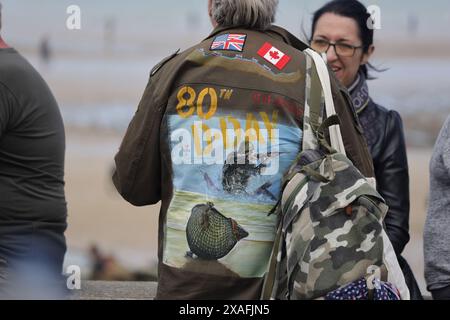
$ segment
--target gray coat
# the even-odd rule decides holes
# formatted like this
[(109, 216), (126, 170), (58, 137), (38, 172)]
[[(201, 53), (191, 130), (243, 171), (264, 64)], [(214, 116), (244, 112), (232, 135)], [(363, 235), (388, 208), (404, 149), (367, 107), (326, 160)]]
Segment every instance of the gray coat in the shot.
[(450, 116), (441, 131), (434, 150), (430, 165), (430, 192), (428, 214), (424, 234), (425, 274), (428, 290), (433, 291), (443, 289), (450, 286)]

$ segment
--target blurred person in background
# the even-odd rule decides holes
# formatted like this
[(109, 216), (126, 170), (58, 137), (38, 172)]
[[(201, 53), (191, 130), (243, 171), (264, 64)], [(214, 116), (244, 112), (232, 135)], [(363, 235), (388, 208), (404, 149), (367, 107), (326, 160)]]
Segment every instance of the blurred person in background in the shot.
[(90, 279), (96, 281), (129, 281), (134, 280), (134, 275), (119, 263), (116, 258), (112, 255), (106, 254), (103, 253), (98, 246), (94, 244), (90, 246), (89, 255), (91, 260), (92, 266), (92, 271)]
[[(208, 4), (210, 17), (215, 30), (199, 44), (179, 54), (172, 55), (154, 68), (140, 104), (115, 158), (116, 168), (113, 180), (119, 193), (133, 205), (140, 206), (155, 204), (162, 200), (159, 224), (159, 258), (157, 299), (259, 299), (276, 232), (276, 217), (267, 215), (277, 203), (281, 189), (281, 179), (301, 150), (305, 97), (318, 88), (306, 86), (306, 55), (301, 51), (308, 47), (284, 29), (272, 25), (278, 4), (278, 0), (210, 0)], [(342, 94), (344, 88), (334, 80), (332, 87), (337, 112), (340, 116), (343, 139), (350, 158), (365, 176), (374, 177), (371, 157), (350, 103)], [(242, 162), (234, 163), (232, 168), (227, 167), (229, 158), (240, 158)], [(249, 161), (258, 157), (260, 164)]]
[[(66, 250), (65, 235), (67, 214), (64, 187), (65, 131), (58, 106), (48, 86), (35, 69), (14, 49), (8, 46), (0, 35), (0, 298), (57, 298), (62, 291), (61, 286), (66, 284), (62, 274), (63, 261)], [(0, 3), (0, 29), (2, 20)]]
[(430, 165), (430, 191), (428, 213), (424, 233), (425, 274), (427, 285), (427, 289), (431, 292), (434, 299), (439, 300), (450, 300), (450, 117), (448, 117), (441, 131), (436, 143)]
[(50, 64), (52, 57), (52, 51), (50, 43), (50, 38), (48, 35), (44, 35), (41, 39), (39, 43), (39, 55), (42, 63), (46, 66)]
[(409, 241), (409, 212), (410, 208), (409, 193), (409, 177), (406, 147), (401, 117), (398, 112), (387, 109), (377, 104), (370, 98), (367, 81), (371, 79), (368, 71), (372, 67), (369, 61), (375, 49), (373, 44), (374, 30), (368, 28), (368, 22), (371, 17), (365, 6), (356, 0), (336, 0), (327, 3), (313, 14), (311, 47), (320, 53), (325, 53), (328, 65), (335, 74), (338, 80), (348, 89), (361, 124), (373, 159), (378, 191), (384, 198), (389, 208), (385, 221), (387, 233), (391, 241), (402, 269), (411, 294), (411, 299), (423, 299), (411, 268), (401, 254)]

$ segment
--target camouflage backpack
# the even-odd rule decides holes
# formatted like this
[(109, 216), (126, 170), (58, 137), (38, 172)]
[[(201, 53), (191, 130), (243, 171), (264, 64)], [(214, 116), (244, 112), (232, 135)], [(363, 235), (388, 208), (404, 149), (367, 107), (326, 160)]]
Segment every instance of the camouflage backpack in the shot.
[[(374, 277), (373, 272), (377, 271), (378, 283), (387, 283), (389, 287), (397, 288), (400, 299), (409, 299), (409, 292), (392, 246), (383, 227), (383, 219), (388, 209), (371, 180), (363, 176), (346, 156), (339, 127), (339, 120), (334, 110), (329, 75), (325, 64), (321, 57), (311, 50), (307, 49), (307, 91), (305, 107), (303, 149), (282, 182), (284, 187), (282, 197), (275, 210), (279, 219), (277, 235), (263, 289), (262, 299), (318, 299), (340, 291), (337, 289), (357, 283), (368, 277)], [(321, 110), (324, 102), (327, 119), (321, 121)], [(326, 139), (325, 135), (329, 135), (330, 145)], [(324, 90), (308, 90), (320, 87)]]

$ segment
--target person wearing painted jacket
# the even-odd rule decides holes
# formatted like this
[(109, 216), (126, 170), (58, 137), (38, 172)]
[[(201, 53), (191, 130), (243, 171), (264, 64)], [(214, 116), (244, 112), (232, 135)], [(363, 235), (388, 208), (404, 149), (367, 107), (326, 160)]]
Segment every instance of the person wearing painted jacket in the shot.
[[(151, 205), (162, 201), (159, 219), (158, 282), (157, 299), (259, 299), (276, 231), (276, 217), (267, 215), (276, 204), (281, 194), (281, 180), (301, 149), (304, 106), (311, 91), (322, 89), (306, 85), (307, 63), (314, 63), (301, 51), (308, 47), (284, 29), (272, 25), (278, 4), (278, 0), (243, 1), (237, 0), (209, 0), (209, 13), (215, 30), (200, 43), (181, 53), (176, 53), (164, 60), (152, 70), (147, 88), (115, 158), (116, 166), (113, 181), (120, 194), (130, 203), (137, 206)], [(336, 109), (340, 119), (343, 139), (349, 157), (365, 176), (374, 177), (372, 161), (358, 120), (345, 89), (332, 77), (332, 91)]]

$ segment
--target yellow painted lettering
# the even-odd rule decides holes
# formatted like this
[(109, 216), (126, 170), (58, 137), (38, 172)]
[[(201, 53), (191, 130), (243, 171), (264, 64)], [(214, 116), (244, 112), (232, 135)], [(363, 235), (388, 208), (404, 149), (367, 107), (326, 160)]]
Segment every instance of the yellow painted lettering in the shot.
[(227, 130), (227, 126), (226, 119), (222, 117), (221, 116), (219, 120), (220, 126), (221, 132), (222, 132), (224, 148), (227, 149), (228, 147), (229, 139), (228, 141)]
[[(215, 89), (213, 88), (204, 88), (200, 93), (198, 97), (197, 104), (197, 110), (198, 116), (202, 119), (207, 120), (213, 117), (217, 110), (218, 102), (217, 94)], [(203, 109), (203, 105), (204, 99), (208, 94), (210, 98), (210, 105), (206, 114), (204, 114)]]
[(231, 141), (227, 139), (228, 141), (227, 149), (230, 147), (229, 144), (233, 144), (231, 146), (232, 148), (236, 148), (238, 147), (238, 143), (241, 141), (242, 137), (242, 133), (241, 126), (238, 120), (235, 118), (229, 115), (228, 120), (233, 126), (233, 127), (235, 134), (233, 141)]
[[(205, 131), (205, 136), (206, 146), (204, 150), (204, 156), (209, 156), (212, 154), (213, 146), (213, 142), (216, 141), (215, 143), (216, 143), (222, 139), (222, 137), (220, 133), (220, 131), (208, 129), (208, 130)], [(213, 132), (213, 134), (210, 133)], [(214, 141), (213, 139), (214, 136)]]
[(271, 120), (266, 112), (260, 112), (260, 114), (262, 118), (269, 135), (269, 140), (273, 139), (272, 138), (272, 130), (275, 129), (276, 129), (278, 116), (278, 112), (279, 111), (275, 110), (272, 115), (272, 120)]
[(258, 141), (258, 136), (260, 136), (260, 137), (262, 141), (259, 141), (259, 143), (264, 143), (264, 138), (261, 136), (259, 134), (260, 130), (258, 121), (257, 121), (252, 113), (248, 113), (247, 116), (246, 131), (246, 135), (248, 135), (248, 137), (246, 136), (250, 142), (254, 142)]
[[(194, 107), (194, 103), (196, 96), (195, 90), (190, 87), (186, 86), (180, 89), (177, 95), (178, 101), (178, 105), (177, 103), (176, 109), (181, 118), (189, 118), (193, 114), (195, 110)], [(185, 96), (187, 93), (188, 97), (186, 99)]]
[(203, 152), (202, 140), (203, 136), (203, 132), (208, 131), (210, 128), (205, 124), (201, 124), (201, 126), (200, 127), (200, 122), (196, 122), (193, 126), (192, 124), (192, 129), (194, 140), (194, 147), (196, 156), (202, 156)]

